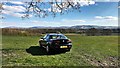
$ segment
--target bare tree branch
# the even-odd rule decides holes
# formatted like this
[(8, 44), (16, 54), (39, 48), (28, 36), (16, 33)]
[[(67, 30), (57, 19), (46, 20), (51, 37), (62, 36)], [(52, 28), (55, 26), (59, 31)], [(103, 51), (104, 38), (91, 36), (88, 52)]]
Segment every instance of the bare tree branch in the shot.
[[(79, 3), (81, 2), (76, 2), (73, 0), (51, 0), (47, 2), (42, 2), (45, 0), (31, 0), (30, 2), (26, 2), (23, 4), (25, 4), (24, 8), (26, 8), (25, 12), (21, 12), (24, 14), (20, 17), (23, 18), (29, 18), (30, 16), (41, 17), (39, 18), (44, 18), (50, 15), (53, 15), (51, 16), (56, 17), (59, 13), (61, 15), (66, 14), (75, 10), (80, 11), (81, 4)], [(3, 4), (1, 2), (0, 5), (0, 12), (1, 14), (3, 9), (4, 10), (3, 6), (2, 8)]]
[[(50, 0), (52, 1), (48, 3), (50, 6), (51, 7), (46, 9), (46, 10), (41, 7), (42, 3), (45, 7), (46, 6), (45, 3), (47, 2), (42, 2), (42, 0), (35, 0), (37, 1), (32, 0), (31, 2), (28, 2), (28, 6), (29, 5), (26, 9), (27, 11), (26, 12), (26, 16), (25, 17), (29, 16), (30, 13), (32, 13), (36, 16), (40, 17), (44, 17), (43, 18), (49, 15), (53, 15), (54, 18), (58, 13), (62, 14), (70, 12), (72, 12), (74, 10), (76, 10), (80, 11), (80, 5), (77, 1), (77, 4), (75, 4), (72, 0), (68, 0), (64, 2), (63, 1), (65, 0), (61, 1), (63, 0), (60, 1), (56, 0), (53, 2), (53, 0)], [(72, 9), (72, 11), (71, 10), (69, 9)]]

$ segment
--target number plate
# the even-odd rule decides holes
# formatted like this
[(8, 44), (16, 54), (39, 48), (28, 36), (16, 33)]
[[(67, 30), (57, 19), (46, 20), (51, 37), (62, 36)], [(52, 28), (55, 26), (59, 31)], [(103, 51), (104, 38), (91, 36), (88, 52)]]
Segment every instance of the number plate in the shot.
[(67, 46), (60, 46), (60, 48), (67, 48)]

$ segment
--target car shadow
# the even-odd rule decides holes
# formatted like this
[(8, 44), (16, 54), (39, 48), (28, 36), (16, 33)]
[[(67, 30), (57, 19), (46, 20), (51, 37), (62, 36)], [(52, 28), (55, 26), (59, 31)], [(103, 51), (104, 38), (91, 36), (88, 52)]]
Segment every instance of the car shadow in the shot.
[(40, 48), (39, 46), (33, 46), (29, 47), (27, 50), (26, 48), (26, 52), (32, 55), (36, 56), (49, 55), (54, 55), (58, 54), (65, 53), (65, 51), (55, 51), (55, 50), (49, 53), (48, 54), (44, 48)]

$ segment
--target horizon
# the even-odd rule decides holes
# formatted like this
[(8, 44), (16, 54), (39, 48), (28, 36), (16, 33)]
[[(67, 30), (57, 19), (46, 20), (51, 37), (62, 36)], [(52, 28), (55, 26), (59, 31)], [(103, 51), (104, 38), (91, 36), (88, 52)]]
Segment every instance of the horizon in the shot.
[(38, 26), (26, 27), (19, 27), (13, 26), (1, 27), (0, 28), (36, 28), (34, 27), (39, 28), (57, 28), (68, 27), (72, 27), (76, 26), (74, 27), (79, 26), (91, 26), (104, 27), (113, 27), (120, 28), (117, 26), (105, 26), (93, 25), (74, 25), (72, 26)]
[(51, 16), (49, 16), (45, 18), (40, 18), (36, 17), (33, 15), (28, 19), (24, 19), (23, 21), (20, 17), (22, 14), (21, 13), (25, 11), (24, 3), (23, 3), (19, 1), (15, 1), (13, 2), (2, 2), (4, 3), (3, 7), (5, 8), (3, 12), (2, 10), (3, 15), (2, 16), (6, 18), (4, 19), (3, 19), (1, 23), (0, 28), (8, 27), (12, 27), (12, 26), (16, 27), (20, 27), (27, 28), (36, 26), (51, 27), (56, 27), (67, 26), (67, 27), (79, 25), (89, 25), (106, 26), (114, 26), (118, 27), (118, 2), (97, 2), (93, 1), (91, 4), (85, 3), (81, 3), (84, 5), (82, 6), (81, 7), (81, 12), (76, 11), (70, 12), (67, 14), (62, 15), (56, 14), (58, 15), (54, 18)]

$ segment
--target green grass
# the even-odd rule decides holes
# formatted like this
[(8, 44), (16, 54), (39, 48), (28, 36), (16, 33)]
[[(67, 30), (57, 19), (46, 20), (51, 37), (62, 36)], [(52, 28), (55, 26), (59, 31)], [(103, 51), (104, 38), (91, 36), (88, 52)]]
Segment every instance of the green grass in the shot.
[[(71, 35), (67, 35), (72, 41), (73, 42), (73, 46), (70, 52), (63, 53), (52, 55), (46, 55), (43, 51), (39, 51), (38, 45), (38, 41), (40, 37), (38, 36), (2, 36), (2, 57), (3, 55), (2, 61), (2, 65), (7, 66), (31, 66), (29, 65), (34, 66), (99, 66), (97, 65), (106, 66), (117, 65), (118, 47), (118, 37), (116, 36), (89, 36)], [(30, 49), (30, 47), (34, 47), (33, 51), (32, 49), (31, 51), (39, 54), (37, 55), (33, 55), (27, 52), (26, 49)], [(41, 53), (37, 53), (39, 52), (41, 52)]]

